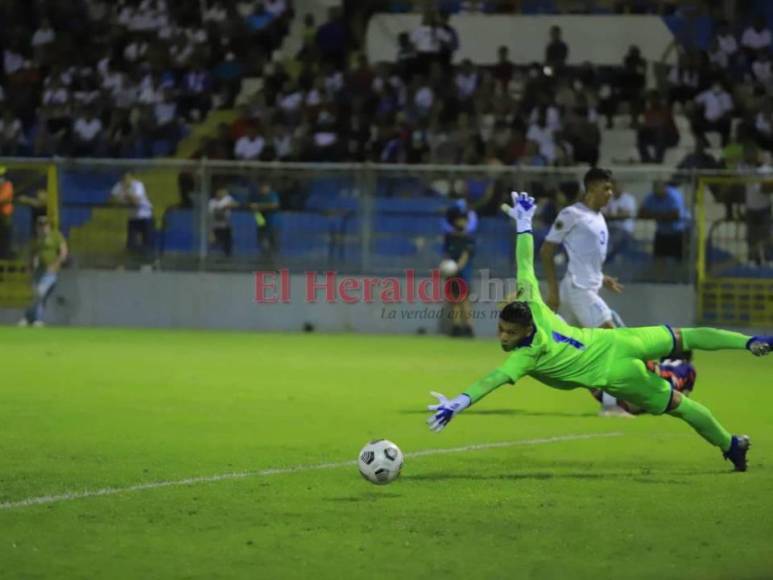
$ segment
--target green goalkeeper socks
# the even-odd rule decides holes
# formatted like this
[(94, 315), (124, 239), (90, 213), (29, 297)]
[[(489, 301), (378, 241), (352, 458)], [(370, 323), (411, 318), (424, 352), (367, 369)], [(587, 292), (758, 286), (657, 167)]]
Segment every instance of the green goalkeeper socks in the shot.
[(746, 346), (751, 337), (735, 332), (712, 328), (684, 328), (680, 330), (682, 338), (682, 343), (684, 350), (715, 350), (732, 349), (741, 350), (746, 349)]
[(699, 403), (683, 396), (681, 402), (677, 408), (668, 413), (683, 420), (689, 424), (706, 440), (710, 443), (726, 451), (730, 448), (732, 436), (714, 417), (710, 410)]

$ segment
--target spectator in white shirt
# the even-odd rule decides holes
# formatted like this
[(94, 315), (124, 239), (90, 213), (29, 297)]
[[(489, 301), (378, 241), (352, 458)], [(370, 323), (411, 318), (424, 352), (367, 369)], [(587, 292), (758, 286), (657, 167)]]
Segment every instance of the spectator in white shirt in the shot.
[(15, 117), (11, 108), (4, 108), (3, 115), (0, 119), (0, 155), (14, 156), (18, 154), (25, 142), (22, 124), (19, 118)]
[(445, 46), (449, 45), (453, 40), (447, 30), (440, 26), (436, 16), (434, 12), (428, 11), (423, 16), (422, 24), (410, 33), (410, 42), (415, 49), (417, 58), (416, 61), (417, 71), (427, 75), (429, 71), (432, 63), (439, 60), (441, 53)]
[(49, 87), (44, 90), (41, 101), (43, 111), (45, 115), (47, 128), (50, 135), (57, 139), (63, 138), (69, 131), (71, 127), (70, 100), (70, 94), (66, 87), (58, 80), (54, 78)]
[(626, 251), (630, 246), (633, 240), (637, 210), (637, 201), (633, 195), (623, 190), (618, 181), (613, 181), (613, 197), (602, 211), (608, 222), (609, 240), (607, 260), (612, 261), (616, 255)]
[(553, 130), (548, 126), (546, 116), (544, 110), (540, 110), (535, 121), (529, 127), (526, 136), (527, 140), (531, 141), (537, 144), (539, 150), (539, 154), (546, 160), (548, 164), (553, 164), (557, 158), (557, 149)]
[(693, 99), (697, 95), (700, 80), (699, 71), (690, 57), (684, 53), (680, 53), (677, 65), (672, 66), (667, 77), (667, 88), (669, 104), (672, 105), (676, 102), (683, 104)]
[(210, 23), (221, 27), (225, 22), (227, 17), (227, 11), (223, 3), (218, 0), (211, 5), (208, 9), (206, 9), (203, 15), (203, 22), (206, 24)]
[(277, 105), (284, 115), (285, 119), (289, 122), (293, 124), (297, 123), (300, 119), (304, 97), (303, 93), (294, 82), (287, 81), (284, 86), (281, 93), (277, 97)]
[(160, 101), (154, 105), (153, 111), (156, 128), (156, 134), (157, 138), (175, 141), (178, 135), (177, 104), (173, 97), (171, 89), (163, 89)]
[(692, 116), (692, 126), (695, 137), (707, 144), (705, 132), (716, 132), (720, 134), (722, 147), (726, 146), (729, 140), (733, 110), (734, 106), (732, 98), (719, 81), (715, 81), (709, 89), (704, 91), (695, 97), (695, 102), (697, 109)]
[(730, 57), (736, 54), (738, 47), (738, 43), (727, 22), (723, 20), (718, 23), (716, 38), (718, 43), (719, 49)]
[(147, 42), (135, 39), (124, 48), (124, 58), (131, 63), (135, 63), (140, 61), (146, 56), (149, 46)]
[(75, 156), (92, 156), (101, 153), (102, 140), (103, 134), (103, 125), (101, 120), (95, 116), (91, 109), (87, 109), (85, 113), (76, 119), (73, 128), (73, 152)]
[(184, 76), (182, 82), (182, 89), (178, 100), (182, 114), (189, 119), (196, 120), (203, 119), (206, 115), (211, 107), (211, 98), (210, 93), (211, 81), (209, 73), (201, 67), (197, 67), (188, 71)]
[(741, 46), (748, 52), (750, 57), (762, 49), (768, 50), (771, 45), (771, 33), (766, 24), (764, 16), (755, 17), (754, 24), (745, 29), (742, 35), (741, 42)]
[(754, 132), (757, 143), (766, 150), (773, 150), (773, 97), (768, 96), (763, 100), (761, 108), (755, 116), (754, 123)]
[(153, 223), (153, 210), (152, 205), (147, 195), (144, 184), (137, 179), (132, 172), (126, 172), (121, 181), (116, 184), (111, 191), (111, 197), (117, 203), (134, 208), (134, 215), (128, 219), (127, 236), (127, 250), (132, 254), (148, 258), (152, 251)]
[(8, 76), (12, 75), (20, 71), (24, 66), (24, 59), (21, 53), (9, 48), (6, 48), (3, 54), (4, 60), (3, 64), (5, 73)]
[(275, 19), (281, 18), (287, 10), (287, 5), (286, 0), (263, 0), (263, 3), (265, 11), (273, 15)]
[(769, 51), (766, 49), (760, 50), (751, 66), (752, 73), (755, 80), (765, 86), (769, 86), (773, 77), (773, 71)]
[(239, 138), (236, 142), (234, 148), (234, 157), (239, 160), (258, 160), (265, 146), (265, 141), (262, 135), (259, 134), (257, 128), (251, 125), (247, 129), (246, 134)]
[(36, 53), (39, 53), (49, 45), (55, 41), (55, 31), (51, 28), (50, 21), (46, 18), (42, 18), (40, 28), (37, 29), (33, 35), (31, 40), (31, 44)]
[(738, 52), (738, 43), (727, 22), (723, 20), (718, 23), (716, 34), (712, 42), (711, 48), (709, 52), (711, 62), (724, 69), (733, 63)]
[(464, 102), (469, 101), (474, 95), (479, 83), (479, 78), (477, 70), (469, 59), (465, 59), (462, 63), (455, 77), (455, 82), (459, 99)]
[(542, 104), (533, 108), (528, 119), (530, 124), (535, 124), (542, 115), (545, 119), (546, 126), (552, 131), (560, 131), (562, 127), (560, 108), (552, 104)]
[(209, 201), (208, 210), (210, 218), (211, 236), (213, 242), (223, 250), (225, 256), (230, 257), (232, 253), (232, 226), (230, 222), (231, 210), (239, 206), (225, 187), (221, 187), (215, 190), (214, 196)]
[(317, 77), (311, 89), (306, 94), (304, 98), (304, 105), (308, 108), (316, 108), (323, 104), (326, 98), (325, 81), (323, 77)]
[(414, 82), (413, 91), (412, 105), (415, 109), (417, 114), (421, 117), (425, 117), (429, 115), (433, 107), (435, 99), (434, 92), (427, 80), (422, 77), (416, 77)]
[(294, 140), (292, 132), (288, 127), (282, 125), (274, 128), (272, 139), (275, 159), (285, 161), (291, 159), (294, 153)]

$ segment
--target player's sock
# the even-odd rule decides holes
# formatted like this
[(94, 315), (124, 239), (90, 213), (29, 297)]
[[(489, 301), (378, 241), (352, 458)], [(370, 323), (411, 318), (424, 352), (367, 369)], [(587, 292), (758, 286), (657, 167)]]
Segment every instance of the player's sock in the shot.
[(747, 344), (751, 337), (740, 333), (712, 328), (684, 328), (680, 330), (682, 338), (682, 345), (684, 350), (689, 350), (693, 349), (702, 350), (713, 350), (732, 349), (743, 350), (747, 348)]
[(603, 408), (612, 408), (618, 406), (618, 402), (616, 398), (612, 396), (605, 392), (602, 392), (602, 396), (601, 401)]
[(706, 440), (710, 443), (721, 448), (725, 453), (729, 450), (732, 440), (732, 436), (715, 418), (709, 409), (697, 402), (684, 396), (683, 396), (678, 407), (668, 413), (683, 420), (689, 424)]

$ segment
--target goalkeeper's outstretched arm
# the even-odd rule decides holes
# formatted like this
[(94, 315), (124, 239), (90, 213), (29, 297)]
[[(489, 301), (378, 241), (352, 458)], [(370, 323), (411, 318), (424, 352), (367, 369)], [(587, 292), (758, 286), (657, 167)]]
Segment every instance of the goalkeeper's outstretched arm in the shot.
[(512, 192), (513, 207), (503, 203), (501, 209), (516, 222), (517, 227), (516, 244), (516, 277), (518, 288), (518, 300), (533, 300), (542, 302), (540, 291), (534, 268), (534, 241), (532, 227), (532, 222), (536, 207), (535, 199), (527, 193)]
[(432, 431), (440, 431), (450, 422), (452, 418), (483, 398), (504, 384), (513, 383), (512, 379), (501, 370), (497, 369), (476, 382), (455, 398), (450, 400), (440, 393), (430, 393), (438, 399), (438, 403), (427, 407), (433, 414), (427, 421)]

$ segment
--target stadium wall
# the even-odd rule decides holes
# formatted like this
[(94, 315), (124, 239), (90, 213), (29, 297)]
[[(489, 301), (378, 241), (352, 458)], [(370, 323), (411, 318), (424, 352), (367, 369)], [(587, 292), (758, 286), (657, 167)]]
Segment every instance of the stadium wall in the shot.
[[(454, 59), (457, 63), (466, 58), (477, 64), (492, 64), (496, 61), (498, 46), (509, 46), (511, 59), (518, 65), (544, 61), (544, 51), (549, 39), (549, 29), (556, 24), (562, 28), (563, 38), (569, 47), (568, 64), (580, 64), (587, 61), (599, 65), (621, 65), (624, 57), (631, 45), (637, 45), (648, 62), (659, 62), (675, 37), (659, 16), (637, 15), (512, 16), (506, 15), (462, 14), (451, 16), (450, 24), (458, 31), (460, 44)], [(402, 32), (409, 32), (421, 24), (420, 14), (376, 14), (369, 22), (366, 39), (369, 62), (393, 62), (397, 54), (397, 37)], [(671, 59), (675, 58), (675, 51), (671, 51)]]
[[(46, 320), (53, 325), (220, 329), (276, 331), (300, 331), (307, 322), (322, 332), (350, 332), (412, 334), (422, 331), (433, 333), (439, 332), (441, 305), (424, 303), (384, 305), (378, 300), (374, 303), (327, 303), (323, 300), (313, 304), (306, 303), (306, 278), (302, 275), (290, 276), (290, 304), (258, 304), (255, 299), (255, 275), (246, 273), (129, 272), (90, 270), (64, 271), (50, 300)], [(605, 295), (609, 303), (628, 325), (649, 325), (663, 323), (682, 326), (694, 324), (694, 287), (686, 285), (628, 284), (623, 295)], [(478, 336), (491, 337), (495, 335), (496, 302), (476, 306), (475, 331)], [(13, 324), (21, 317), (21, 310), (0, 310), (0, 323)]]

